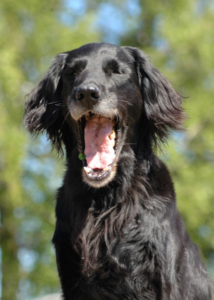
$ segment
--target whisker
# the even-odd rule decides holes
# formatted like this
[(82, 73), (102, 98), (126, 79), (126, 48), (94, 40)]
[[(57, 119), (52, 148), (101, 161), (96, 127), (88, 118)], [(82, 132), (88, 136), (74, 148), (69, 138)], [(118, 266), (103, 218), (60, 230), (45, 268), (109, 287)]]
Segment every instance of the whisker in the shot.
[(60, 101), (53, 101), (55, 102), (51, 102), (47, 103), (48, 105), (53, 104), (61, 104)]
[(119, 106), (123, 108), (125, 111), (125, 105), (124, 105), (120, 103)]
[(129, 101), (128, 100), (120, 99), (119, 98), (119, 102), (129, 103)]
[(53, 104), (57, 105), (58, 103), (58, 106), (66, 106), (66, 103), (65, 103), (61, 101), (67, 100), (67, 97), (61, 97), (55, 101), (53, 101), (46, 104), (48, 105), (52, 105)]
[(61, 128), (61, 130), (63, 126), (70, 112), (68, 112), (65, 117), (62, 123)]

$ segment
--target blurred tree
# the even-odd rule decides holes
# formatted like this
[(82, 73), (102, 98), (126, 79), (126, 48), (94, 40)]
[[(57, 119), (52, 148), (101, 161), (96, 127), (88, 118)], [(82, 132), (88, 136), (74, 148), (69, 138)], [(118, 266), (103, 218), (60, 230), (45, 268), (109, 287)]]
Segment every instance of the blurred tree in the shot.
[[(184, 135), (175, 137), (176, 143), (170, 143), (170, 160), (178, 194), (178, 206), (184, 218), (189, 232), (193, 239), (200, 247), (214, 276), (214, 241), (213, 237), (214, 229), (214, 213), (213, 209), (214, 189), (213, 183), (214, 173), (214, 124), (213, 120), (214, 106), (213, 100), (214, 88), (213, 84), (214, 76), (214, 58), (213, 54), (214, 38), (212, 32), (214, 16), (214, 11), (210, 1), (205, 2), (203, 1), (180, 1), (178, 7), (174, 7), (178, 15), (176, 21), (170, 13), (165, 14), (165, 21), (161, 30), (168, 45), (166, 52), (165, 64), (168, 77), (172, 78), (173, 82), (176, 82), (182, 94), (189, 97), (185, 102), (185, 108), (189, 117), (187, 124), (187, 129)], [(170, 27), (166, 25), (170, 23)]]
[(214, 279), (214, 213), (213, 209), (214, 189), (213, 183), (214, 173), (214, 124), (213, 120), (214, 108), (213, 98), (214, 90), (213, 82), (214, 78), (214, 58), (213, 54), (214, 38), (212, 31), (214, 16), (213, 1), (190, 0), (188, 1), (182, 0), (178, 2), (142, 0), (136, 3), (142, 8), (135, 21), (129, 32), (121, 36), (120, 40), (121, 44), (129, 44), (137, 46), (144, 50), (150, 57), (156, 67), (160, 69), (171, 82), (176, 90), (189, 99), (184, 99), (184, 106), (189, 118), (185, 125), (186, 129), (184, 133), (172, 134), (173, 140), (168, 143), (168, 149), (164, 149), (164, 158), (168, 164), (174, 180), (178, 199), (178, 205), (183, 217), (188, 231), (192, 238), (199, 246), (207, 263), (210, 272)]
[[(165, 0), (161, 1), (139, 0), (111, 0), (107, 2), (99, 1), (103, 11), (101, 16), (108, 16), (108, 24), (104, 17), (99, 21), (102, 30), (105, 34), (106, 39), (110, 39), (122, 45), (129, 45), (140, 47), (149, 57), (157, 68), (161, 70), (170, 81), (176, 90), (186, 97), (184, 101), (184, 106), (188, 116), (185, 126), (186, 130), (182, 133), (172, 133), (172, 140), (168, 142), (167, 147), (161, 155), (168, 165), (173, 176), (178, 200), (178, 206), (183, 216), (188, 232), (202, 251), (203, 255), (214, 278), (214, 213), (212, 208), (214, 195), (213, 181), (214, 175), (214, 139), (213, 135), (214, 129), (213, 114), (214, 110), (213, 97), (214, 88), (213, 84), (214, 76), (214, 58), (213, 54), (214, 40), (213, 32), (214, 8), (212, 0), (191, 0), (187, 1), (183, 0), (177, 2)], [(110, 38), (109, 31), (110, 25), (114, 31), (115, 23), (117, 27)], [(93, 6), (94, 0), (88, 0), (89, 7)]]
[(0, 51), (0, 63), (1, 67), (0, 80), (0, 190), (2, 270), (3, 274), (2, 288), (2, 300), (29, 299), (34, 296), (57, 290), (59, 286), (55, 263), (54, 252), (50, 242), (54, 228), (54, 191), (60, 183), (59, 179), (64, 167), (52, 156), (50, 146), (43, 136), (28, 145), (25, 133), (21, 126), (25, 96), (44, 73), (56, 53), (72, 49), (91, 41), (103, 41), (139, 47), (149, 55), (155, 66), (161, 70), (170, 80), (177, 91), (190, 98), (184, 101), (186, 111), (190, 118), (186, 124), (187, 132), (172, 135), (173, 139), (164, 150), (164, 158), (172, 172), (177, 192), (179, 208), (184, 218), (189, 233), (202, 250), (211, 273), (214, 269), (214, 241), (213, 237), (214, 223), (212, 206), (213, 194), (214, 162), (213, 113), (214, 107), (212, 99), (213, 95), (214, 63), (213, 48), (214, 40), (212, 31), (214, 12), (211, 0), (168, 1), (130, 0), (110, 0), (106, 2), (101, 0), (61, 1), (52, 1), (44, 2), (36, 0), (19, 2), (3, 0), (0, 3), (0, 34), (1, 38)]
[[(63, 1), (50, 1), (46, 2), (35, 0), (29, 2), (25, 0), (20, 2), (3, 0), (0, 3), (0, 32), (1, 40), (0, 49), (1, 53), (0, 58), (1, 71), (0, 76), (0, 94), (1, 98), (0, 107), (0, 186), (1, 236), (1, 248), (2, 256), (1, 260), (3, 277), (2, 282), (2, 299), (6, 300), (23, 299), (28, 299), (33, 296), (59, 289), (59, 284), (56, 270), (54, 254), (50, 241), (53, 233), (54, 221), (53, 185), (57, 183), (57, 168), (63, 168), (52, 161), (51, 150), (47, 143), (41, 141), (41, 139), (35, 141), (31, 151), (26, 147), (26, 135), (22, 127), (22, 120), (25, 94), (31, 90), (33, 82), (38, 81), (42, 74), (47, 68), (56, 53), (68, 50), (79, 46), (92, 40), (98, 40), (98, 35), (92, 29), (93, 14), (89, 12), (86, 16), (78, 17), (78, 11), (74, 10), (68, 15)], [(50, 175), (54, 173), (55, 177), (50, 180)], [(25, 158), (28, 151), (28, 159)]]

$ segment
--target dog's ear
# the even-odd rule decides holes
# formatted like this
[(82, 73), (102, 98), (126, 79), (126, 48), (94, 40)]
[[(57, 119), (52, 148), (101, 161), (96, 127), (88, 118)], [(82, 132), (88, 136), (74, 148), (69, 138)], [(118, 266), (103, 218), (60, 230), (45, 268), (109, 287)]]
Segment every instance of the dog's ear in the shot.
[(173, 88), (167, 79), (155, 68), (152, 65), (148, 60), (143, 52), (136, 48), (129, 47), (125, 47), (131, 54), (134, 59), (136, 70), (138, 76), (143, 102), (143, 114), (142, 118), (144, 124), (150, 132), (148, 133), (150, 137), (156, 144), (160, 141), (164, 141), (168, 135), (171, 129), (178, 130), (182, 128), (182, 124), (185, 117), (184, 112), (182, 108), (182, 98)]
[(54, 146), (59, 150), (61, 149), (61, 137), (60, 126), (62, 126), (61, 105), (61, 75), (64, 68), (65, 63), (67, 55), (65, 52), (56, 56), (54, 60), (49, 69), (42, 80), (38, 84), (30, 93), (27, 97), (27, 101), (25, 105), (24, 123), (29, 131), (33, 133), (41, 132), (45, 130), (47, 131), (48, 135)]

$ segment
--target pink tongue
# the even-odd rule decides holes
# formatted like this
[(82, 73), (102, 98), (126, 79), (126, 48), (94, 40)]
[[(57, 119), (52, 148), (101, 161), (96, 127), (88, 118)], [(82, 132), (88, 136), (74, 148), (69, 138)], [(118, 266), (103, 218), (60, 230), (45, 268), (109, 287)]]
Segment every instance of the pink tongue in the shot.
[(85, 136), (85, 149), (84, 154), (85, 152), (88, 167), (92, 169), (103, 169), (114, 162), (115, 154), (112, 143), (114, 143), (114, 140), (110, 140), (109, 135), (111, 134), (113, 126), (111, 120), (101, 116), (93, 115), (86, 123), (84, 134)]

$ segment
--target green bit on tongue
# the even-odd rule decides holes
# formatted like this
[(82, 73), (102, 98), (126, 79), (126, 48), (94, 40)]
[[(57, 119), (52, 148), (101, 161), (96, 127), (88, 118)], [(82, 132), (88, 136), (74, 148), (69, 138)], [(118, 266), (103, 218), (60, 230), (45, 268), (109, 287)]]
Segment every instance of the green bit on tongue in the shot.
[(86, 157), (84, 153), (80, 153), (78, 156), (79, 159), (82, 160), (86, 159)]

